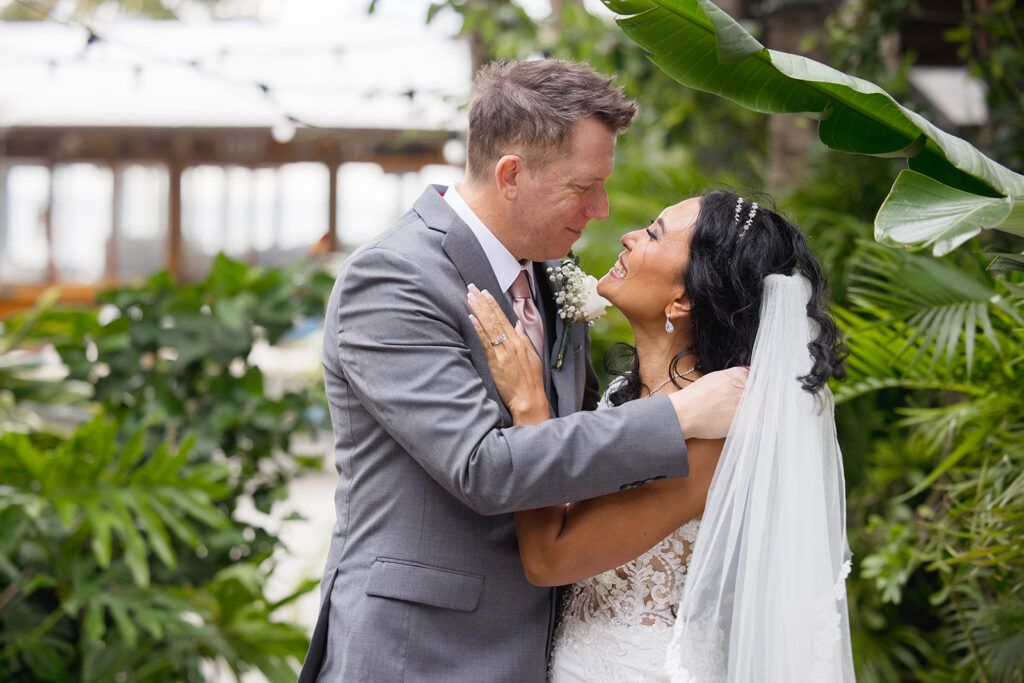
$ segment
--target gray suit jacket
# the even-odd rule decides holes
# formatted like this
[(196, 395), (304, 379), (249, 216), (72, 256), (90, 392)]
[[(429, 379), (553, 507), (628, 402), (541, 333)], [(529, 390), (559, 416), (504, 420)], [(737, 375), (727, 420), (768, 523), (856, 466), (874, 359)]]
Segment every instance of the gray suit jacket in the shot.
[[(391, 229), (352, 255), (341, 268), (327, 311), (323, 355), (326, 389), (333, 423), (339, 480), (335, 496), (337, 519), (321, 586), (322, 608), (300, 681), (433, 681), (541, 683), (546, 676), (546, 654), (555, 612), (555, 591), (526, 582), (518, 553), (512, 512), (607, 494), (651, 479), (687, 475), (686, 448), (668, 397), (653, 397), (601, 412), (576, 412), (593, 406), (597, 382), (588, 358), (589, 342), (584, 323), (565, 327), (554, 313), (550, 284), (536, 263), (546, 327), (546, 379), (555, 419), (538, 426), (514, 426), (491, 381), (483, 350), (469, 320), (465, 296), (468, 282), (498, 294), (496, 279), (475, 236), (431, 186)], [(566, 359), (558, 371), (552, 361), (564, 334), (571, 334)], [(497, 298), (511, 321), (517, 318), (503, 295)]]

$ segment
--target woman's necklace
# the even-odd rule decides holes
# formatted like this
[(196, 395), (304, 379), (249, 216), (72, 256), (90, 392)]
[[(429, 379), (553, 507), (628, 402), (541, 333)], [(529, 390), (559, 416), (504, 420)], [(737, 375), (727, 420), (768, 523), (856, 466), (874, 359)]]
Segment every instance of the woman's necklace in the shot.
[(659, 391), (664, 387), (671, 381), (678, 378), (684, 378), (695, 370), (695, 366), (694, 366), (682, 374), (672, 375), (666, 380), (660, 384), (653, 390), (649, 392), (648, 396), (652, 396)]

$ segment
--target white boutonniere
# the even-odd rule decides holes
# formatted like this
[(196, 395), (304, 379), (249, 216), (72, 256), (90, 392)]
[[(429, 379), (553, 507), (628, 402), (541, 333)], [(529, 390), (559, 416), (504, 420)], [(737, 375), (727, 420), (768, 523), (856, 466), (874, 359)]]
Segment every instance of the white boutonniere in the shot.
[[(585, 322), (591, 326), (596, 318), (605, 314), (609, 301), (597, 293), (597, 279), (593, 276), (585, 274), (573, 259), (565, 258), (560, 266), (547, 268), (550, 281), (559, 285), (559, 290), (555, 294), (555, 301), (558, 306), (558, 315), (568, 326), (578, 322)], [(569, 337), (567, 329), (563, 335), (561, 347), (557, 356), (556, 369), (560, 369), (562, 364)]]

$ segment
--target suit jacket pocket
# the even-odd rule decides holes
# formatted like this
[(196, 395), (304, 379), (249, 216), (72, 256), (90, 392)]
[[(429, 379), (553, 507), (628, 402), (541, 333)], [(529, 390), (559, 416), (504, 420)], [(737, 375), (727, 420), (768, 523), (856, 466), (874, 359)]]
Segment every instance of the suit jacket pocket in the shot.
[(459, 571), (426, 565), (410, 561), (388, 558), (377, 558), (371, 568), (365, 591), (367, 595), (414, 602), (432, 606), (468, 612), (474, 610), (482, 592), (484, 577)]

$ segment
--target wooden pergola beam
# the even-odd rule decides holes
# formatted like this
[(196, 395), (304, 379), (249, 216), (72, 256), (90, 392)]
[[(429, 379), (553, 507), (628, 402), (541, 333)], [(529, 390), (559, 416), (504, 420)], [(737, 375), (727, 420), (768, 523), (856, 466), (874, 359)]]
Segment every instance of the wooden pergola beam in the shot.
[(53, 163), (91, 161), (108, 163), (177, 161), (182, 167), (209, 164), (226, 166), (267, 167), (299, 162), (372, 162), (396, 172), (417, 170), (425, 165), (444, 163), (443, 146), (453, 135), (443, 131), (408, 131), (381, 129), (299, 129), (291, 141), (278, 143), (265, 128), (112, 128), (94, 127), (58, 128), (19, 126), (5, 129), (0, 157), (49, 160)]
[(114, 285), (116, 264), (114, 249), (117, 233), (123, 228), (121, 172), (127, 164), (161, 164), (167, 168), (169, 182), (167, 200), (167, 269), (179, 280), (182, 274), (183, 242), (182, 238), (181, 181), (185, 168), (202, 165), (272, 168), (292, 163), (312, 162), (325, 164), (329, 172), (329, 249), (336, 250), (343, 248), (338, 239), (338, 170), (343, 163), (366, 162), (378, 164), (385, 172), (398, 174), (417, 171), (427, 165), (444, 163), (443, 147), (455, 134), (442, 131), (374, 129), (329, 129), (299, 128), (292, 139), (284, 143), (274, 139), (267, 128), (192, 128), (50, 127), (16, 126), (0, 130), (0, 160), (43, 164), (50, 169), (50, 202), (44, 222), (50, 247), (45, 284), (31, 285), (10, 282), (0, 283), (0, 317), (14, 310), (28, 308), (45, 288), (58, 282), (52, 251), (52, 201), (55, 165), (83, 162), (110, 166), (115, 172), (112, 219), (115, 227), (107, 251), (107, 267), (101, 282), (90, 285), (60, 283), (62, 301), (85, 304), (98, 289)]

